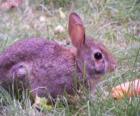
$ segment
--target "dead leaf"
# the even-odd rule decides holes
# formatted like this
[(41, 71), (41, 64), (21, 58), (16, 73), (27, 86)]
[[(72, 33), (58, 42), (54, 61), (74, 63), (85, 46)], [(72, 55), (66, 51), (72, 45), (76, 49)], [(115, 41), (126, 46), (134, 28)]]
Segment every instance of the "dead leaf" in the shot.
[(112, 94), (113, 98), (117, 99), (121, 99), (127, 96), (127, 97), (138, 96), (140, 95), (140, 79), (135, 79), (137, 80), (126, 82), (127, 83), (123, 83), (117, 86), (112, 89)]

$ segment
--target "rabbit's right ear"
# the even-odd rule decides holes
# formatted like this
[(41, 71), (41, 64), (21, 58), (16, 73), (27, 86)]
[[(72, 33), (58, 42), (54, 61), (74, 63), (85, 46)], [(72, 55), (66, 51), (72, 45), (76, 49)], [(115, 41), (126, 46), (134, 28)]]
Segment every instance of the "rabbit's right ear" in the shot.
[(73, 12), (73, 13), (70, 14), (69, 19), (69, 23), (68, 27), (69, 33), (72, 43), (76, 48), (80, 48), (85, 42), (85, 31), (82, 20), (81, 19), (77, 14)]

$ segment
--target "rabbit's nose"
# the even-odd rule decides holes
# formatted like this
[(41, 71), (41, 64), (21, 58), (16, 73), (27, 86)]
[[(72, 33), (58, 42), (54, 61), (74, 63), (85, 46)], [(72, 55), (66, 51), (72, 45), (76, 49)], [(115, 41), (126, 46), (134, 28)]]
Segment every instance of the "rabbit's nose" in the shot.
[(104, 74), (105, 72), (105, 67), (104, 60), (100, 60), (100, 61), (97, 62), (96, 60), (95, 65), (95, 72), (99, 74), (99, 73)]
[(104, 74), (105, 73), (105, 69), (103, 65), (96, 65), (95, 68), (95, 73), (98, 74)]
[(115, 70), (117, 68), (117, 64), (113, 64), (113, 69)]
[(117, 68), (117, 64), (115, 63), (111, 65), (110, 72), (113, 71)]

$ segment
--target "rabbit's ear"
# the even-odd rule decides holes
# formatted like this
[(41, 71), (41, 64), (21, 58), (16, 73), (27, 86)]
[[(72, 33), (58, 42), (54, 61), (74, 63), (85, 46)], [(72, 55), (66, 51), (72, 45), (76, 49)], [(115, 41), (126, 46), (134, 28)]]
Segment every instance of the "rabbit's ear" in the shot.
[(69, 27), (68, 25), (69, 33), (70, 37), (73, 45), (77, 48), (81, 47), (85, 42), (85, 31), (82, 20), (81, 19), (77, 14), (73, 12), (73, 13), (70, 14), (69, 19)]

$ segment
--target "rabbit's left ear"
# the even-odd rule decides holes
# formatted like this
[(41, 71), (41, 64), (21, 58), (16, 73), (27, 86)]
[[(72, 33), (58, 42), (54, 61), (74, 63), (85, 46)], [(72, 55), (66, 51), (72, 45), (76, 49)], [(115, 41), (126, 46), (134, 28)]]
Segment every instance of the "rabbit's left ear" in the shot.
[(83, 23), (81, 19), (77, 14), (73, 12), (73, 13), (70, 14), (69, 19), (69, 26), (68, 24), (69, 33), (72, 43), (76, 48), (80, 48), (85, 42), (85, 31)]

